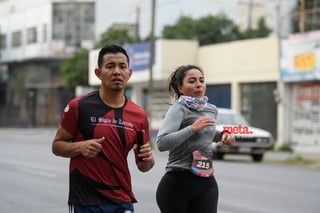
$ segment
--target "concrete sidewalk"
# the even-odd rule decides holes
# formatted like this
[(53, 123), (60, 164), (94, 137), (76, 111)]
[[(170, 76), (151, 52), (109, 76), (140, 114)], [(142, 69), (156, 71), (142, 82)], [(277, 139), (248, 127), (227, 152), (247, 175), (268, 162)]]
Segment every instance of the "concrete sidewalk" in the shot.
[[(265, 154), (263, 162), (267, 163), (286, 164), (284, 165), (300, 166), (313, 169), (320, 169), (320, 155), (316, 153), (312, 153), (292, 152), (293, 153), (287, 152), (274, 152), (270, 151), (266, 153)], [(301, 157), (301, 159), (298, 158)]]
[(295, 157), (300, 156), (305, 159), (311, 160), (318, 161), (320, 162), (320, 154), (315, 153), (311, 153), (293, 152), (283, 152), (273, 151), (269, 151), (265, 153), (264, 159), (267, 160), (285, 160), (290, 159)]
[[(300, 166), (308, 168), (313, 168), (320, 169), (320, 157), (318, 154), (308, 153), (301, 153), (287, 152), (273, 151), (269, 151), (264, 154), (264, 156), (263, 161), (260, 163), (275, 164), (282, 164), (296, 166)], [(250, 155), (241, 155), (227, 154), (223, 157), (225, 161), (238, 161), (249, 162), (253, 162), (253, 161)], [(297, 158), (302, 156), (302, 159)]]

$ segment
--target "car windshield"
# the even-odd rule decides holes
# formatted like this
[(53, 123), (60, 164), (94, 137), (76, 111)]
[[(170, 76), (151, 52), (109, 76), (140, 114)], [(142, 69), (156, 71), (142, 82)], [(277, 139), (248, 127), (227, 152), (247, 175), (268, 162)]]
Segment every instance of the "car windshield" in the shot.
[(247, 121), (242, 115), (234, 113), (227, 113), (219, 112), (217, 119), (217, 124), (222, 125), (222, 124), (235, 125), (249, 126), (248, 122)]

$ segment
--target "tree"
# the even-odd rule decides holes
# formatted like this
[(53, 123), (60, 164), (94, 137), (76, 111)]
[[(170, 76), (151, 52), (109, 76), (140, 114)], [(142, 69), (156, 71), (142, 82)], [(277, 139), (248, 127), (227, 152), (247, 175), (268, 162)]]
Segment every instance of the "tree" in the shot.
[(169, 25), (164, 27), (162, 34), (163, 37), (169, 39), (193, 39), (197, 38), (196, 30), (195, 21), (193, 20), (189, 17), (183, 16), (178, 21), (176, 25), (172, 26)]
[(81, 49), (77, 51), (76, 51), (71, 58), (65, 59), (62, 63), (60, 67), (60, 70), (64, 77), (66, 81), (66, 84), (68, 88), (74, 88), (77, 86), (88, 86), (88, 50), (86, 49)]
[(237, 34), (238, 30), (231, 20), (227, 19), (225, 15), (219, 14), (218, 16), (214, 16), (210, 15), (197, 20), (193, 20), (192, 18), (184, 16), (179, 19), (175, 25), (171, 26), (165, 26), (162, 32), (162, 37), (172, 39), (197, 39), (201, 45), (230, 41), (234, 37), (233, 34)]
[(132, 38), (128, 33), (128, 30), (126, 29), (119, 29), (109, 28), (108, 30), (101, 34), (101, 36), (99, 41), (96, 45), (96, 48), (100, 48), (107, 44), (116, 43), (114, 44), (123, 45), (129, 43), (133, 43), (137, 42), (137, 39)]
[(197, 31), (198, 38), (200, 46), (201, 45), (205, 45), (209, 44), (225, 42), (234, 40), (239, 37), (239, 31), (237, 26), (223, 14), (219, 14), (218, 16), (208, 16), (195, 20)]
[(228, 19), (223, 13), (216, 16), (209, 15), (195, 20), (191, 19), (193, 18), (182, 16), (177, 22), (174, 26), (165, 26), (162, 35), (163, 38), (176, 39), (198, 39), (200, 46), (210, 44), (225, 42), (236, 40), (252, 38), (260, 37), (264, 37), (268, 35), (271, 30), (267, 27), (263, 18), (259, 21), (258, 28), (259, 29), (240, 32), (238, 27), (234, 24), (232, 20)]
[[(64, 60), (60, 66), (60, 70), (64, 77), (66, 81), (66, 86), (69, 88), (74, 88), (77, 86), (88, 86), (88, 58), (89, 50), (85, 49), (80, 49), (74, 53), (72, 57)], [(120, 45), (127, 43), (133, 43), (137, 40), (129, 36), (127, 30), (115, 29), (111, 28), (102, 34), (100, 39), (95, 47), (96, 48), (100, 48), (107, 44), (116, 43)]]
[(258, 28), (254, 30), (255, 29), (248, 29), (242, 33), (242, 39), (258, 38), (262, 37), (266, 37), (271, 31), (266, 25), (265, 20), (264, 18), (260, 18), (258, 21)]

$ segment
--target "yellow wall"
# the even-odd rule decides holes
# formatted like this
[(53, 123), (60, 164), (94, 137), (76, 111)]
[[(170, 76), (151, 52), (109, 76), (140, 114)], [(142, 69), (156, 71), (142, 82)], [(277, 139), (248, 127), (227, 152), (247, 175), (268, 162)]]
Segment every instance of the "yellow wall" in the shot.
[(156, 53), (157, 57), (156, 65), (155, 69), (162, 74), (158, 77), (163, 80), (166, 80), (168, 77), (178, 66), (186, 64), (195, 64), (197, 56), (198, 50), (198, 41), (192, 40), (172, 40), (162, 39), (158, 41)]
[(264, 38), (260, 39), (252, 39), (204, 46), (200, 47), (197, 56), (197, 61), (204, 70), (206, 78), (206, 82), (209, 84), (218, 83), (243, 82), (256, 82), (277, 81), (279, 77), (278, 68), (278, 58), (277, 60), (278, 43), (276, 38)]

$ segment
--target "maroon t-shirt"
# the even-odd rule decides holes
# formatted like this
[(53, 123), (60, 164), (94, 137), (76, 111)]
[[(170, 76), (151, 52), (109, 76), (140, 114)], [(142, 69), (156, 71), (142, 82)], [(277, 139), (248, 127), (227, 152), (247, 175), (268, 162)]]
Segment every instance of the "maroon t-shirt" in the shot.
[(106, 137), (103, 143), (101, 152), (95, 158), (86, 158), (81, 155), (70, 159), (70, 177), (69, 204), (91, 205), (106, 204), (117, 204), (125, 202), (137, 202), (132, 191), (131, 179), (127, 161), (127, 157), (134, 144), (137, 143), (136, 138), (136, 132), (139, 130), (145, 130), (145, 143), (149, 142), (150, 138), (148, 121), (147, 116), (144, 110), (127, 98), (124, 106), (120, 108), (112, 108), (103, 103), (99, 96), (99, 92), (98, 91), (76, 98), (69, 102), (64, 111), (60, 124), (65, 129), (74, 137), (72, 142), (76, 142), (96, 138)]

